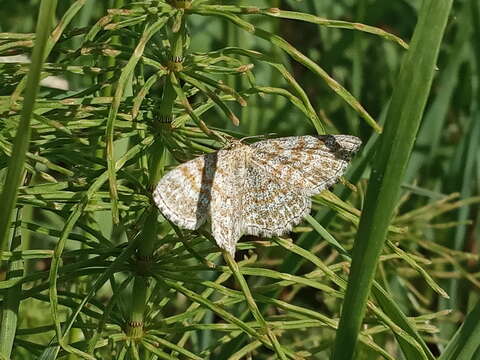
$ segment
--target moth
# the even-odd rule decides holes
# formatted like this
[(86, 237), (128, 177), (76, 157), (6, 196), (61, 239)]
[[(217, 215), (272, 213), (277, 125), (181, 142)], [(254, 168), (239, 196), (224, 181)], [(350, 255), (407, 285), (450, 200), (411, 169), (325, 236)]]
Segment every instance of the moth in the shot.
[(345, 171), (353, 154), (358, 151), (361, 142), (358, 137), (347, 135), (320, 135), (316, 136), (298, 136), (264, 140), (249, 145), (238, 141), (228, 148), (198, 157), (182, 164), (165, 174), (154, 190), (153, 197), (155, 203), (166, 218), (181, 228), (192, 230), (198, 229), (205, 221), (210, 220), (212, 233), (218, 246), (234, 255), (237, 242), (244, 235), (252, 235), (265, 237), (280, 236), (287, 233), (311, 211), (311, 197), (336, 183)]

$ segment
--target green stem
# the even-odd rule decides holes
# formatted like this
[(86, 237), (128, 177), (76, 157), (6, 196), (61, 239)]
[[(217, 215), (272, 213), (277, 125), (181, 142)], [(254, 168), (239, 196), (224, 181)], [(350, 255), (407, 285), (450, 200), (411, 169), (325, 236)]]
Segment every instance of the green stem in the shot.
[(160, 139), (156, 139), (155, 143), (152, 145), (149, 160), (149, 189), (153, 190), (155, 186), (160, 180), (164, 172), (164, 167), (166, 162), (167, 156), (167, 151), (163, 142), (161, 138)]
[[(182, 10), (182, 12), (177, 13), (177, 17), (173, 17), (172, 22), (175, 20), (182, 22), (178, 26), (178, 30), (171, 35), (171, 51), (169, 63), (170, 71), (176, 71), (181, 70), (181, 65), (183, 58), (183, 48), (186, 29), (185, 24), (185, 17)], [(173, 119), (173, 109), (177, 94), (172, 84), (169, 76), (167, 76), (164, 85), (162, 99), (159, 112), (161, 122), (171, 122)], [(172, 27), (176, 26), (174, 23)], [(180, 19), (178, 16), (180, 13)]]
[(169, 122), (172, 120), (173, 108), (176, 97), (176, 93), (172, 85), (169, 77), (167, 77), (164, 84), (162, 100), (160, 105), (159, 114), (161, 122)]
[(147, 302), (149, 295), (149, 282), (147, 277), (150, 273), (150, 269), (154, 247), (157, 236), (157, 211), (151, 208), (144, 222), (147, 225), (142, 227), (141, 241), (138, 242), (136, 257), (137, 261), (136, 276), (134, 282), (132, 293), (132, 311), (127, 330), (127, 334), (133, 338), (138, 339), (143, 335), (144, 315), (146, 311)]
[[(0, 331), (0, 354), (6, 358), (10, 358), (16, 332), (18, 320), (18, 313), (22, 291), (22, 283), (19, 281), (19, 283), (8, 290), (5, 295), (3, 303), (0, 321), (1, 326)], [(24, 276), (24, 262), (22, 258), (14, 259), (9, 262), (9, 268), (6, 280), (19, 280)], [(17, 226), (14, 231), (12, 243), (10, 248), (12, 252), (22, 250), (22, 241), (20, 229), (20, 226)], [(23, 209), (17, 209), (16, 222), (18, 224)]]
[(48, 38), (52, 23), (51, 22), (56, 6), (56, 0), (45, 0), (41, 2), (37, 26), (35, 46), (33, 50), (31, 67), (27, 79), (27, 84), (21, 116), (8, 165), (8, 170), (0, 200), (2, 207), (0, 211), (0, 256), (5, 247), (8, 237), (12, 212), (15, 207), (18, 191), (20, 185), (31, 135), (30, 126), (30, 122), (33, 112), (36, 100), (45, 51)]
[(144, 320), (144, 316), (146, 309), (146, 304), (148, 288), (148, 283), (146, 278), (140, 275), (135, 278), (132, 293), (132, 311), (129, 323), (127, 329), (127, 335), (135, 339), (139, 339), (143, 334)]
[[(146, 224), (148, 225), (143, 227), (142, 240), (139, 244), (137, 251), (137, 274), (134, 281), (132, 296), (133, 301), (132, 306), (132, 311), (127, 332), (130, 337), (137, 339), (143, 336), (143, 331), (144, 320), (149, 293), (149, 283), (147, 277), (150, 271), (151, 261), (157, 236), (157, 220), (158, 212), (152, 208), (147, 216)], [(149, 173), (149, 181), (150, 187), (153, 187), (159, 180), (163, 171), (165, 151), (162, 141), (159, 139), (151, 149)], [(172, 117), (174, 103), (176, 98), (176, 93), (168, 77), (164, 87), (163, 97), (160, 108), (160, 116), (163, 121)], [(172, 53), (171, 55), (172, 63), (181, 63), (183, 56), (183, 40), (185, 33), (185, 29), (183, 12), (181, 12), (181, 23), (177, 32), (174, 32), (172, 38)]]
[(353, 252), (353, 258), (333, 355), (333, 359), (352, 359), (359, 332), (365, 312), (368, 297), (391, 218), (397, 202), (401, 183), (413, 145), (430, 90), (440, 45), (453, 0), (426, 0), (423, 4), (412, 41), (412, 46), (407, 54), (394, 91), (386, 122), (384, 134), (374, 160), (372, 172)]

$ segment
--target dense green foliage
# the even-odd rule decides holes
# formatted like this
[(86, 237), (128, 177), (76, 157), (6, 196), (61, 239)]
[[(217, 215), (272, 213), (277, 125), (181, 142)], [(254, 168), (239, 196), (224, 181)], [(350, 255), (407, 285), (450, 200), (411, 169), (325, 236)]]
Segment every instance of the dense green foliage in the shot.
[[(479, 358), (478, 299), (478, 211), (480, 115), (480, 33), (480, 7), (477, 0), (450, 0), (399, 1), (365, 0), (176, 1), (78, 0), (5, 1), (0, 2), (0, 237), (2, 266), (0, 270), (0, 359), (306, 359), (351, 358), (358, 332), (356, 355), (358, 359), (470, 359)], [(252, 135), (271, 136), (338, 132), (358, 136), (365, 142), (342, 183), (314, 198), (312, 214), (287, 237), (267, 239), (246, 236), (238, 245), (235, 260), (216, 246), (207, 226), (193, 232), (179, 229), (164, 219), (153, 204), (150, 192), (166, 170), (195, 156), (221, 148), (233, 139)]]

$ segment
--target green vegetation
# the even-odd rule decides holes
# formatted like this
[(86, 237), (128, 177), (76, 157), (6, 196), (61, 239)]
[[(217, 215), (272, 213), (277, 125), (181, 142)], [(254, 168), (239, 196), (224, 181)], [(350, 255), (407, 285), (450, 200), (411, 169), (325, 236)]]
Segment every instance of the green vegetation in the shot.
[[(2, 1), (0, 5), (0, 258), (0, 359), (442, 359), (480, 359), (478, 244), (479, 221), (480, 53), (480, 5), (477, 0), (372, 1), (362, 0), (268, 0), (259, 1), (181, 0), (131, 2), (126, 0)], [(217, 248), (207, 226), (193, 232), (180, 229), (165, 220), (154, 205), (150, 193), (164, 172), (176, 164), (222, 147), (232, 139), (255, 135), (295, 135), (318, 133), (353, 134), (365, 142), (342, 183), (315, 197), (313, 213), (287, 237), (267, 239), (246, 237), (239, 243), (235, 259)]]

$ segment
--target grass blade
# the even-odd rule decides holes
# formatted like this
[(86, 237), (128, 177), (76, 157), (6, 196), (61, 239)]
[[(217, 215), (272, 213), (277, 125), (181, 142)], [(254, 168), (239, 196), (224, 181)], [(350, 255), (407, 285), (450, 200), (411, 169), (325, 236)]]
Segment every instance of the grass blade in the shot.
[(480, 347), (480, 323), (478, 320), (480, 317), (480, 302), (478, 302), (472, 311), (467, 316), (462, 326), (458, 330), (448, 345), (446, 349), (439, 358), (438, 360), (467, 360), (474, 359), (474, 356)]
[(56, 4), (56, 0), (44, 0), (41, 4), (39, 14), (37, 27), (35, 47), (33, 51), (31, 67), (27, 79), (27, 85), (20, 121), (13, 146), (12, 154), (9, 160), (9, 165), (4, 187), (0, 199), (2, 206), (0, 213), (0, 256), (5, 247), (10, 226), (11, 215), (14, 208), (20, 184), (30, 140), (30, 122), (33, 112), (37, 95), (44, 55), (51, 25), (51, 22), (54, 16)]
[(334, 349), (333, 359), (351, 359), (354, 354), (356, 342), (365, 311), (369, 293), (392, 215), (396, 205), (401, 183), (430, 90), (440, 45), (453, 0), (430, 0), (424, 1), (413, 37), (411, 47), (405, 58), (398, 80), (399, 85), (394, 91), (386, 120), (385, 131), (375, 158), (365, 203), (353, 252), (353, 259)]

